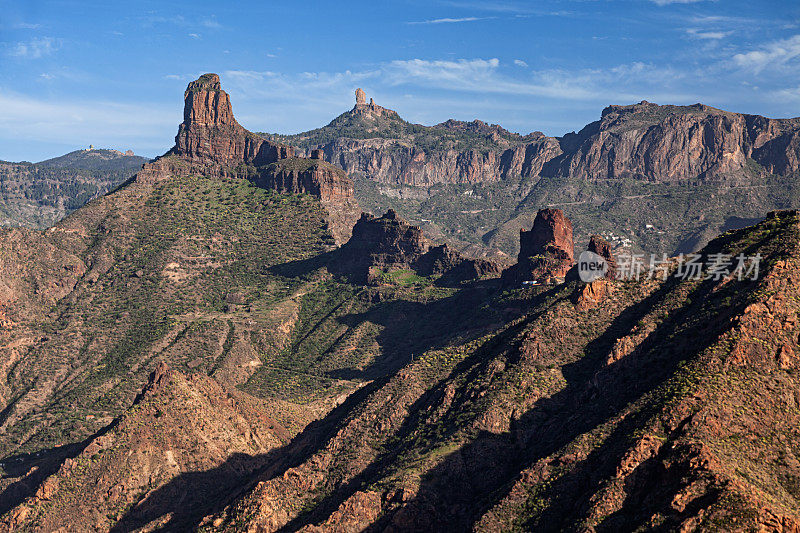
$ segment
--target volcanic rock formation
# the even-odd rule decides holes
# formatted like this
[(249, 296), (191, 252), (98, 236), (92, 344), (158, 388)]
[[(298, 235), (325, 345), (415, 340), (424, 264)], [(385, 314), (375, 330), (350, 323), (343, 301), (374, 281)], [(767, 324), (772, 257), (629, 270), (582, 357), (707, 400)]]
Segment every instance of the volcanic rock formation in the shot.
[[(393, 111), (366, 103), (366, 95), (354, 108), (323, 128), (284, 138), (288, 142), (306, 151), (305, 144), (315, 144), (323, 149), (327, 160), (339, 164), (349, 174), (362, 174), (382, 183), (425, 186), (435, 183), (463, 183), (494, 182), (516, 177), (526, 178), (568, 176), (592, 180), (599, 179), (628, 178), (659, 182), (705, 179), (728, 179), (736, 182), (757, 164), (765, 171), (784, 176), (800, 170), (800, 119), (771, 119), (760, 116), (731, 113), (700, 104), (688, 106), (659, 105), (647, 102), (624, 106), (612, 105), (603, 110), (600, 120), (590, 123), (579, 132), (550, 138), (539, 132), (522, 136), (480, 121), (466, 122), (452, 120), (430, 127), (406, 123)], [(360, 115), (367, 115), (374, 119), (383, 118), (392, 124), (358, 123), (353, 120)], [(349, 123), (345, 130), (340, 127), (343, 122)]]
[(613, 253), (611, 249), (611, 244), (602, 237), (598, 235), (591, 235), (587, 250), (600, 256), (605, 260), (608, 267), (605, 276), (608, 279), (615, 279), (616, 276), (617, 266)]
[(513, 286), (525, 281), (551, 282), (555, 280), (565, 278), (573, 263), (574, 246), (572, 224), (564, 215), (560, 209), (541, 209), (537, 214), (531, 231), (520, 230), (520, 250), (517, 263), (503, 272), (502, 278), (505, 286)]
[(352, 237), (337, 253), (329, 268), (336, 273), (345, 275), (357, 283), (370, 283), (376, 280), (380, 272), (408, 269), (425, 276), (442, 274), (441, 283), (458, 283), (488, 275), (500, 273), (500, 266), (488, 260), (465, 258), (445, 245), (433, 246), (424, 236), (420, 228), (410, 224), (390, 209), (386, 214), (378, 218), (368, 213), (362, 213), (361, 217), (353, 228)]
[(352, 182), (343, 171), (323, 162), (294, 157), (294, 148), (268, 140), (245, 129), (234, 119), (229, 96), (221, 87), (219, 76), (215, 74), (205, 74), (188, 85), (184, 97), (184, 121), (179, 127), (175, 146), (166, 154), (152, 163), (145, 165), (135, 178), (139, 181), (155, 181), (175, 175), (198, 175), (247, 178), (261, 186), (292, 194), (310, 194), (318, 197), (330, 216), (330, 228), (337, 242), (342, 243), (348, 238), (352, 225), (360, 211), (354, 198)]

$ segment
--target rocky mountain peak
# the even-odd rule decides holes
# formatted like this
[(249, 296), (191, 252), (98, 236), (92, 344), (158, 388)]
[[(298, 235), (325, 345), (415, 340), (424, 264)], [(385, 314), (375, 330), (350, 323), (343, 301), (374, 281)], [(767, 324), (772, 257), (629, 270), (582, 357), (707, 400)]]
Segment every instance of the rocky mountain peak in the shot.
[(218, 74), (205, 74), (196, 80), (189, 83), (184, 94), (184, 123), (187, 127), (195, 124), (203, 126), (214, 125), (238, 125), (234, 118), (228, 94), (222, 90)]
[(380, 118), (380, 117), (400, 120), (399, 116), (395, 111), (388, 109), (376, 104), (371, 97), (368, 104), (366, 100), (366, 93), (360, 87), (355, 91), (356, 103), (350, 113), (354, 115), (360, 115), (366, 118)]
[(557, 209), (542, 209), (538, 211), (531, 230), (520, 229), (520, 250), (517, 263), (503, 272), (504, 285), (509, 286), (517, 285), (525, 281), (551, 282), (555, 279), (564, 278), (572, 266), (574, 259), (574, 245), (572, 224), (562, 211)]
[(188, 86), (186, 92), (199, 91), (221, 91), (221, 84), (219, 76), (214, 73), (207, 73), (202, 75), (196, 80), (192, 81)]
[(408, 269), (425, 276), (442, 274), (442, 279), (447, 283), (458, 283), (490, 274), (498, 274), (501, 268), (491, 261), (465, 258), (445, 245), (433, 246), (419, 227), (410, 224), (390, 208), (382, 217), (376, 217), (369, 213), (363, 213), (353, 228), (352, 237), (339, 251), (331, 265), (332, 271), (346, 276), (359, 283), (370, 283), (376, 281), (380, 272)]
[(310, 194), (319, 198), (330, 215), (329, 224), (336, 240), (341, 243), (346, 240), (359, 209), (353, 197), (353, 184), (343, 171), (320, 160), (320, 153), (313, 159), (295, 157), (294, 149), (289, 146), (269, 140), (246, 129), (237, 122), (233, 114), (229, 96), (222, 88), (218, 74), (208, 73), (189, 83), (184, 95), (184, 121), (180, 124), (174, 147), (168, 153), (142, 169), (137, 175), (137, 181), (157, 181), (171, 176), (196, 174), (205, 176), (238, 177), (248, 179), (263, 187), (291, 194)]
[(522, 259), (543, 254), (550, 248), (557, 248), (566, 253), (571, 263), (574, 254), (573, 229), (570, 221), (560, 209), (539, 209), (531, 231), (520, 230), (520, 250), (518, 259)]

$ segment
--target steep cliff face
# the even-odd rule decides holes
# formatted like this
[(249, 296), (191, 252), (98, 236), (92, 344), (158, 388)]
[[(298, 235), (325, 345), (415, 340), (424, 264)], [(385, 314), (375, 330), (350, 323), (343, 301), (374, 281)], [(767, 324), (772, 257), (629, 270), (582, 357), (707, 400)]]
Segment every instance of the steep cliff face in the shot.
[(556, 138), (535, 132), (524, 137), (481, 121), (465, 122), (452, 120), (430, 127), (406, 123), (395, 112), (376, 105), (371, 101), (356, 106), (323, 128), (292, 136), (273, 136), (306, 153), (315, 148), (322, 148), (326, 160), (340, 166), (349, 174), (363, 175), (385, 184), (425, 186), (440, 183), (492, 183), (515, 177), (572, 177), (590, 180), (628, 178), (658, 182), (674, 182), (684, 180), (720, 180), (739, 181), (747, 176), (749, 158), (769, 172), (784, 175), (800, 170), (800, 119), (773, 119), (727, 112), (699, 104), (688, 106), (661, 106), (647, 102), (626, 106), (609, 106), (603, 111), (601, 119), (588, 125), (579, 132)]
[(556, 278), (565, 278), (574, 261), (574, 245), (572, 224), (562, 211), (557, 209), (543, 209), (538, 212), (531, 231), (520, 230), (520, 250), (517, 263), (503, 272), (502, 278), (505, 286), (514, 286), (525, 281), (544, 282), (549, 282)]
[(263, 187), (291, 194), (309, 194), (318, 197), (328, 212), (330, 229), (338, 243), (345, 242), (360, 211), (353, 196), (353, 184), (345, 173), (320, 161), (295, 157), (294, 148), (268, 140), (245, 129), (234, 118), (229, 96), (221, 87), (220, 78), (215, 74), (205, 74), (188, 85), (184, 97), (184, 121), (180, 124), (175, 145), (169, 152), (152, 163), (144, 166), (135, 179), (149, 183), (173, 176), (199, 175), (246, 178)]
[(379, 218), (367, 213), (363, 213), (353, 229), (351, 238), (333, 257), (328, 268), (334, 272), (345, 276), (358, 283), (371, 283), (378, 280), (381, 273), (407, 269), (423, 276), (441, 275), (440, 282), (447, 284), (458, 283), (494, 274), (499, 274), (501, 267), (494, 262), (480, 259), (469, 259), (443, 245), (434, 247), (419, 228), (410, 224), (398, 216), (392, 209)]
[(233, 115), (229, 95), (221, 89), (219, 77), (215, 74), (206, 74), (189, 84), (184, 96), (184, 121), (179, 127), (179, 131), (176, 137), (176, 145), (172, 152), (190, 160), (216, 165), (237, 164), (243, 162), (255, 165), (269, 164), (293, 155), (293, 150), (289, 147), (266, 140), (248, 131), (237, 123)]
[(431, 127), (408, 123), (394, 111), (375, 104), (371, 98), (369, 104), (363, 91), (356, 94), (356, 104), (353, 109), (339, 116), (326, 126), (309, 132), (290, 136), (272, 135), (272, 139), (292, 145), (301, 153), (310, 154), (312, 150), (321, 149), (327, 161), (342, 167), (349, 174), (364, 175), (381, 183), (421, 186), (443, 183), (467, 183), (496, 182), (513, 176), (537, 176), (545, 163), (562, 152), (557, 140), (537, 132), (524, 137), (497, 126), (478, 121), (466, 122), (451, 120)]
[(798, 119), (769, 119), (758, 116), (731, 113), (699, 104), (688, 106), (662, 106), (644, 101), (638, 104), (627, 106), (609, 106), (603, 111), (601, 120), (588, 125), (579, 134), (570, 134), (560, 139), (564, 154), (550, 162), (543, 171), (543, 175), (554, 176), (558, 175), (589, 179), (630, 178), (661, 182), (701, 179), (719, 180), (743, 178), (748, 159), (752, 159), (770, 172), (783, 175), (798, 171), (798, 135), (800, 124)]
[(164, 156), (149, 165), (145, 165), (136, 178), (144, 181), (161, 179), (176, 174), (184, 175), (202, 173), (207, 175), (236, 176), (241, 175), (247, 166), (263, 166), (294, 155), (294, 151), (291, 147), (272, 142), (250, 132), (237, 123), (234, 117), (229, 96), (222, 88), (217, 74), (205, 74), (188, 85), (184, 95), (184, 121), (180, 124), (174, 147)]
[(448, 149), (443, 151), (429, 152), (411, 142), (400, 139), (354, 139), (340, 138), (321, 146), (326, 160), (339, 165), (349, 174), (362, 174), (382, 183), (421, 186), (443, 183), (472, 183), (495, 182), (514, 176), (538, 176), (545, 163), (561, 153), (561, 149), (555, 139), (543, 135), (534, 141), (502, 150), (485, 150), (468, 149), (463, 151)]

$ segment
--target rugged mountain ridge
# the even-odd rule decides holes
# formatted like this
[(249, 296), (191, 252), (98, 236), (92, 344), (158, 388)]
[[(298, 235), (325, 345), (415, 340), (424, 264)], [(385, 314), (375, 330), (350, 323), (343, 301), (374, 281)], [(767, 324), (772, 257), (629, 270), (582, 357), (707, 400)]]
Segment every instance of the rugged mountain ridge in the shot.
[(328, 212), (331, 229), (337, 242), (345, 242), (360, 210), (354, 198), (352, 182), (342, 171), (321, 161), (295, 157), (294, 149), (287, 145), (270, 141), (243, 128), (234, 117), (229, 96), (221, 87), (219, 75), (209, 73), (188, 84), (184, 97), (184, 121), (180, 124), (174, 147), (162, 157), (143, 167), (136, 177), (137, 181), (151, 182), (175, 176), (197, 175), (244, 178), (270, 189), (293, 194), (310, 194), (318, 197)]
[(40, 229), (50, 226), (94, 198), (112, 190), (134, 175), (148, 159), (114, 150), (94, 149), (75, 151), (62, 156), (37, 163), (20, 162), (16, 163), (0, 161), (0, 225), (11, 226), (22, 226)]
[(800, 119), (771, 119), (760, 116), (727, 112), (700, 104), (689, 106), (662, 106), (644, 101), (631, 106), (610, 106), (603, 110), (601, 119), (585, 127), (581, 132), (564, 136), (560, 141), (564, 154), (546, 165), (543, 171), (544, 176), (567, 175), (575, 178), (596, 179), (632, 178), (661, 182), (711, 179), (737, 181), (747, 169), (749, 159), (776, 175), (785, 176), (800, 170)]
[[(630, 106), (611, 105), (603, 110), (601, 119), (586, 126), (580, 132), (550, 138), (537, 131), (524, 137), (478, 121), (467, 123), (452, 120), (430, 127), (407, 124), (394, 112), (371, 103), (358, 105), (323, 128), (291, 136), (275, 136), (305, 152), (317, 148), (323, 151), (326, 160), (342, 167), (348, 174), (362, 175), (385, 184), (424, 186), (440, 183), (489, 183), (514, 178), (564, 177), (594, 180), (628, 178), (658, 182), (737, 178), (746, 171), (749, 158), (772, 174), (784, 176), (800, 170), (800, 119), (771, 119), (760, 116), (727, 112), (700, 104), (689, 106), (662, 106), (644, 101)], [(367, 109), (382, 109), (380, 113), (364, 114)]]
[[(800, 526), (795, 480), (800, 473), (797, 457), (797, 416), (796, 296), (798, 219), (796, 212), (777, 213), (756, 227), (729, 233), (712, 242), (703, 254), (761, 252), (765, 269), (759, 279), (647, 280), (641, 283), (619, 283), (600, 308), (586, 309), (574, 303), (575, 283), (533, 293), (526, 316), (477, 341), (429, 352), (388, 380), (370, 388), (310, 454), (260, 475), (249, 494), (201, 522), (201, 531), (265, 530), (342, 531), (362, 530), (413, 531), (583, 530), (608, 531), (647, 529), (679, 530), (794, 531)], [(782, 458), (767, 465), (767, 457)]]

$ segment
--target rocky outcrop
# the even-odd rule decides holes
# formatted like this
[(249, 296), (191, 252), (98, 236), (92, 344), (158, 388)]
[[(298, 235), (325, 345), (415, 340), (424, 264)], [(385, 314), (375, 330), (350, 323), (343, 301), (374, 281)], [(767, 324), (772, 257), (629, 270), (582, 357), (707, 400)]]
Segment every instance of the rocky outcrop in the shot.
[(201, 173), (207, 175), (240, 176), (248, 166), (255, 167), (269, 164), (294, 155), (294, 151), (291, 147), (270, 141), (250, 132), (237, 123), (233, 115), (229, 96), (222, 88), (217, 74), (205, 74), (188, 85), (184, 95), (184, 119), (175, 138), (175, 146), (163, 157), (151, 164), (145, 165), (136, 179), (143, 180), (161, 179), (177, 174)]
[(608, 279), (602, 278), (590, 282), (579, 287), (577, 291), (576, 305), (576, 309), (581, 310), (586, 310), (595, 308), (611, 293), (611, 284)]
[(498, 262), (480, 258), (466, 258), (457, 252), (450, 249), (445, 243), (429, 250), (427, 254), (423, 255), (417, 263), (416, 267), (421, 275), (434, 275), (442, 272), (440, 283), (446, 285), (455, 285), (468, 281), (485, 277), (494, 277), (502, 273), (502, 267)]
[(352, 116), (358, 116), (360, 115), (367, 119), (376, 119), (383, 118), (393, 120), (401, 120), (398, 114), (394, 111), (375, 104), (373, 99), (371, 97), (369, 103), (366, 103), (366, 93), (360, 88), (356, 90), (356, 103), (354, 107), (350, 112)]
[(526, 281), (545, 283), (565, 278), (573, 263), (574, 253), (573, 231), (571, 222), (566, 218), (561, 210), (555, 209), (543, 209), (538, 212), (531, 231), (520, 230), (520, 250), (517, 263), (503, 272), (502, 277), (504, 286), (514, 286)]
[(592, 234), (587, 250), (598, 255), (604, 259), (608, 267), (605, 276), (608, 279), (616, 279), (617, 264), (613, 254), (611, 244), (601, 236)]
[[(174, 146), (168, 153), (142, 168), (135, 179), (144, 182), (166, 179), (171, 176), (198, 174), (208, 176), (235, 177), (248, 179), (264, 187), (291, 194), (310, 194), (318, 197), (328, 213), (330, 229), (338, 243), (345, 242), (360, 211), (353, 196), (353, 184), (346, 174), (321, 161), (295, 157), (294, 148), (268, 140), (245, 129), (234, 118), (229, 96), (221, 87), (219, 76), (215, 74), (205, 74), (188, 85), (184, 95), (184, 120), (179, 127)], [(322, 157), (316, 154), (316, 160)]]
[(493, 274), (499, 274), (500, 268), (496, 263), (487, 260), (466, 258), (451, 250), (446, 245), (432, 246), (418, 227), (410, 224), (397, 215), (392, 209), (379, 218), (364, 212), (353, 228), (351, 239), (336, 252), (328, 267), (335, 273), (346, 276), (352, 281), (358, 283), (371, 283), (377, 280), (380, 273), (406, 269), (411, 270), (422, 276), (440, 276), (440, 283), (455, 284)]
[(354, 224), (360, 212), (358, 204), (353, 197), (353, 183), (342, 170), (319, 159), (292, 158), (277, 161), (260, 170), (253, 179), (257, 185), (283, 193), (298, 194), (307, 194), (318, 197), (328, 213), (329, 227), (337, 243), (345, 243), (350, 236)]

